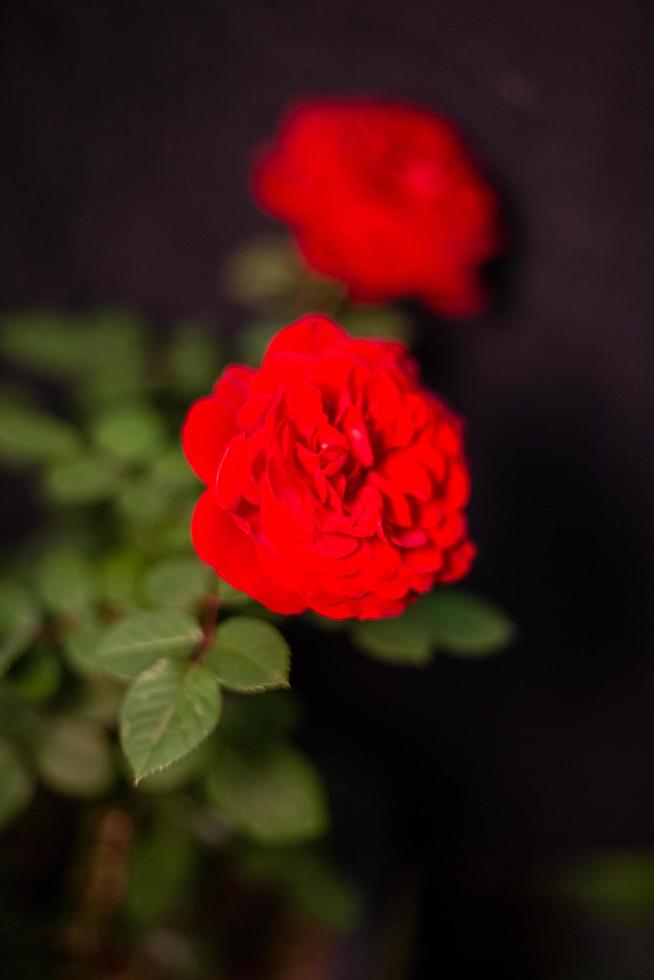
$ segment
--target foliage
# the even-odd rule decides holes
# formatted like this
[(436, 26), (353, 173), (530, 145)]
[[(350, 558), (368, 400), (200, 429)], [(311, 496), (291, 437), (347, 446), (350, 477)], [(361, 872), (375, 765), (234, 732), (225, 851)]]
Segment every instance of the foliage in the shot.
[[(226, 358), (214, 333), (189, 322), (155, 343), (142, 319), (118, 310), (80, 315), (35, 311), (9, 315), (0, 322), (0, 350), (16, 379), (0, 391), (0, 463), (24, 475), (23, 486), (42, 514), (35, 533), (3, 571), (0, 590), (0, 831), (9, 831), (44, 791), (99, 807), (96, 830), (114, 826), (125, 847), (125, 889), (112, 914), (135, 932), (154, 928), (181, 908), (198, 883), (204, 853), (216, 853), (237, 873), (340, 929), (352, 925), (359, 905), (351, 886), (313, 844), (329, 827), (328, 797), (317, 769), (295, 744), (299, 705), (290, 691), (291, 653), (280, 620), (213, 575), (192, 553), (188, 528), (198, 487), (180, 452), (178, 432), (189, 401), (207, 392)], [(345, 631), (364, 653), (388, 661), (416, 666), (428, 663), (435, 649), (459, 656), (485, 655), (507, 644), (512, 625), (493, 605), (450, 588), (421, 599), (397, 620), (351, 625), (306, 616), (315, 627)], [(237, 346), (246, 360), (259, 357), (262, 344), (306, 290), (327, 307), (342, 299), (328, 282), (301, 284), (298, 264), (275, 253), (276, 244), (241, 257), (229, 272), (235, 292), (256, 311), (254, 320), (238, 335)], [(377, 327), (390, 336), (406, 337), (409, 323), (402, 313), (351, 309), (343, 320), (366, 336)]]

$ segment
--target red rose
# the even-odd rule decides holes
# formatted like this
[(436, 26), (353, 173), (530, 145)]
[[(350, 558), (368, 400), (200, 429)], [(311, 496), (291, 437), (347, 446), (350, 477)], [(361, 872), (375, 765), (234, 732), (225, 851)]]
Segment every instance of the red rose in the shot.
[(363, 100), (330, 100), (304, 104), (287, 114), (275, 143), (263, 153), (253, 172), (253, 192), (262, 208), (291, 226), (308, 266), (347, 285), (354, 300), (377, 301), (410, 296), (420, 297), (433, 310), (451, 316), (468, 316), (482, 311), (487, 297), (478, 272), (481, 264), (497, 252), (501, 243), (496, 195), (479, 171), (454, 128), (442, 118), (412, 106)]
[(455, 580), (467, 572), (474, 554), (463, 513), (470, 489), (462, 445), (461, 422), (439, 399), (421, 386), (416, 365), (402, 345), (385, 341), (355, 340), (324, 316), (307, 316), (279, 332), (270, 344), (260, 369), (232, 365), (222, 373), (211, 395), (192, 405), (183, 429), (183, 447), (189, 463), (207, 487), (197, 505), (191, 526), (195, 550), (223, 579), (278, 613), (297, 613), (309, 608), (331, 618), (380, 618), (398, 614), (420, 593), (428, 592), (435, 583)]

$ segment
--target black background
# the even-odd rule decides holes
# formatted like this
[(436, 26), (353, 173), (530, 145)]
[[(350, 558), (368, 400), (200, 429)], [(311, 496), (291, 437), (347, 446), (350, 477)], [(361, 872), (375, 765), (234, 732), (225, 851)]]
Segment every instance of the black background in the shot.
[(370, 866), (421, 866), (425, 886), (416, 977), (455, 976), (496, 967), (505, 978), (544, 977), (569, 962), (583, 978), (652, 976), (654, 951), (626, 947), (613, 970), (606, 942), (525, 896), (543, 866), (577, 848), (650, 843), (654, 840), (654, 674), (653, 619), (654, 247), (654, 17), (648, 0), (482, 0), (281, 2), (273, 0), (83, 3), (6, 1), (2, 16), (1, 307), (43, 304), (118, 303), (166, 317), (202, 312), (233, 330), (240, 317), (221, 300), (216, 274), (221, 257), (251, 232), (272, 227), (248, 199), (246, 174), (252, 151), (271, 134), (284, 103), (301, 93), (371, 93), (416, 100), (457, 120), (502, 192), (514, 231), (510, 253), (493, 273), (499, 299), (489, 315), (471, 324), (440, 323), (421, 312), (421, 348), (426, 374), (467, 418), (474, 485), (472, 523), (480, 554), (471, 584), (506, 607), (520, 625), (520, 640), (507, 655), (481, 664), (440, 660), (427, 674), (375, 665), (330, 641), (296, 658), (296, 682), (310, 706), (313, 744), (341, 775), (344, 837), (369, 842)]

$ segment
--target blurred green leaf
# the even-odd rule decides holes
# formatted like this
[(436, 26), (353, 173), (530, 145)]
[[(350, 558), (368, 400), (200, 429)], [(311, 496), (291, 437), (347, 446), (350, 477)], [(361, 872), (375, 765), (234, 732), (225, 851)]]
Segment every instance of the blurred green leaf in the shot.
[(53, 696), (59, 685), (62, 673), (61, 663), (52, 650), (42, 647), (27, 652), (10, 673), (6, 681), (13, 691), (17, 694), (26, 702), (33, 705), (43, 704)]
[(106, 628), (94, 618), (79, 623), (68, 631), (63, 639), (62, 646), (64, 658), (69, 666), (75, 673), (85, 677), (91, 674), (97, 673), (99, 669), (95, 654), (97, 648)]
[(271, 848), (251, 844), (239, 861), (239, 872), (254, 883), (262, 883), (283, 892), (314, 919), (341, 931), (352, 929), (358, 923), (361, 913), (361, 900), (355, 889), (324, 857), (305, 846)]
[(205, 740), (189, 753), (167, 767), (157, 771), (144, 778), (139, 784), (139, 791), (157, 795), (173, 793), (192, 782), (207, 771), (212, 759), (210, 741)]
[(100, 595), (103, 601), (124, 610), (131, 608), (137, 600), (142, 569), (139, 557), (131, 550), (117, 550), (105, 554), (98, 564), (99, 583)]
[(54, 612), (59, 613), (63, 612), (78, 613), (91, 603), (97, 596), (98, 588), (97, 578), (93, 566), (78, 553), (67, 548), (54, 549), (38, 562), (34, 569), (35, 580), (40, 594), (47, 607)]
[(163, 609), (155, 611), (139, 611), (131, 613), (107, 627), (101, 636), (92, 658), (99, 669), (113, 676), (123, 679), (131, 679), (162, 657), (186, 657), (202, 638), (201, 628), (195, 619), (183, 611), (174, 609)]
[(28, 805), (31, 800), (34, 790), (34, 780), (14, 746), (7, 739), (0, 739), (0, 816), (0, 832), (12, 823)]
[(264, 692), (254, 699), (246, 695), (230, 694), (225, 698), (220, 734), (221, 739), (244, 754), (256, 752), (263, 745), (268, 746), (287, 740), (301, 722), (301, 705), (296, 696), (289, 690), (277, 690)]
[(41, 777), (46, 785), (63, 795), (82, 798), (93, 798), (105, 794), (111, 787), (114, 776), (109, 744), (104, 730), (101, 726), (83, 718), (62, 717), (50, 720), (37, 751), (37, 763)]
[(198, 855), (197, 849), (184, 823), (159, 818), (150, 832), (137, 837), (131, 852), (129, 870), (129, 881), (125, 907), (127, 915), (142, 927), (152, 926), (176, 908), (187, 908), (191, 899)]
[(95, 676), (88, 676), (80, 694), (80, 698), (75, 707), (75, 716), (96, 722), (112, 730), (116, 725), (119, 709), (124, 696), (124, 686), (117, 681), (111, 678)]
[(351, 634), (356, 645), (365, 652), (378, 659), (394, 663), (409, 665), (423, 665), (431, 660), (431, 646), (429, 633), (422, 619), (410, 607), (402, 616), (392, 619), (359, 622), (351, 628)]
[(628, 917), (654, 916), (654, 851), (645, 849), (630, 851), (611, 851), (588, 855), (548, 875), (549, 889), (560, 899), (576, 903), (588, 908)]
[(286, 843), (317, 837), (326, 830), (328, 821), (327, 806), (322, 784), (314, 767), (300, 754), (288, 748), (278, 747), (257, 757), (240, 755), (230, 748), (223, 747), (209, 776), (207, 790), (210, 802), (226, 813), (241, 830), (256, 839), (269, 843)]
[(187, 606), (199, 600), (207, 591), (209, 576), (209, 569), (197, 559), (171, 558), (157, 563), (148, 572), (145, 579), (144, 588), (148, 597), (155, 602), (174, 605)]
[(190, 532), (192, 516), (197, 501), (193, 499), (185, 503), (180, 503), (174, 507), (172, 515), (148, 532), (148, 546), (151, 552), (159, 556), (180, 555), (188, 555), (192, 553), (191, 536)]
[[(170, 510), (170, 499), (168, 495), (160, 492), (150, 473), (130, 480), (116, 498), (116, 505), (120, 516), (130, 524), (134, 530), (150, 530), (160, 523)], [(175, 523), (176, 529), (179, 522), (178, 513), (180, 508), (175, 508)], [(189, 530), (188, 526), (183, 529), (188, 536)]]
[(507, 646), (513, 638), (515, 631), (513, 624), (499, 608), (487, 600), (469, 593), (447, 587), (437, 589), (423, 600), (423, 608), (434, 646), (459, 656), (477, 656), (491, 654)]
[(221, 709), (221, 695), (219, 686), (210, 671), (202, 665), (162, 658), (139, 675), (129, 688), (120, 713), (120, 730), (121, 744), (132, 767), (137, 784), (144, 777), (173, 763), (199, 745), (217, 725)]
[(432, 651), (442, 649), (458, 656), (479, 656), (492, 653), (506, 646), (514, 636), (514, 627), (505, 615), (493, 604), (476, 596), (448, 587), (437, 589), (429, 595), (422, 597), (397, 618), (357, 623), (350, 628), (352, 639), (358, 647), (375, 658), (394, 663), (421, 665), (430, 662)]
[(0, 349), (7, 358), (23, 366), (51, 376), (68, 378), (84, 371), (88, 367), (86, 353), (86, 338), (84, 325), (73, 315), (45, 310), (28, 310), (7, 314), (0, 322)]
[(217, 338), (198, 326), (188, 323), (178, 325), (171, 338), (167, 354), (167, 381), (172, 390), (185, 397), (196, 397), (209, 392), (218, 376), (225, 360)]
[(139, 462), (152, 460), (161, 452), (165, 441), (165, 434), (161, 418), (153, 409), (146, 405), (135, 405), (122, 407), (112, 406), (93, 422), (91, 434), (94, 441), (100, 450), (116, 458), (131, 462)]
[(271, 624), (251, 617), (233, 617), (219, 624), (215, 640), (204, 661), (216, 674), (223, 686), (236, 691), (251, 692), (289, 686), (290, 650), (282, 634)]
[(44, 474), (44, 487), (49, 498), (55, 503), (73, 505), (92, 503), (106, 499), (116, 493), (119, 483), (117, 475), (111, 468), (106, 459), (100, 456), (89, 455), (66, 462), (59, 463)]
[(245, 364), (258, 367), (270, 342), (283, 324), (282, 317), (274, 319), (258, 320), (249, 322), (240, 327), (233, 340), (236, 358)]
[(165, 452), (154, 461), (149, 471), (152, 479), (159, 489), (169, 496), (187, 492), (197, 495), (198, 480), (185, 459), (180, 448), (176, 448)]
[(261, 237), (242, 246), (231, 256), (224, 269), (223, 281), (230, 298), (240, 304), (258, 309), (265, 309), (290, 299), (299, 287), (302, 277), (302, 272), (296, 256), (287, 238)]
[(348, 305), (338, 319), (345, 329), (357, 337), (368, 339), (382, 339), (395, 341), (408, 345), (412, 344), (413, 332), (411, 320), (406, 314), (396, 308), (385, 306), (354, 306)]
[(12, 463), (23, 464), (33, 464), (65, 459), (74, 455), (79, 449), (79, 440), (76, 431), (60, 419), (39, 410), (22, 405), (9, 405), (5, 403), (0, 408), (0, 458)]
[(250, 597), (246, 594), (236, 589), (223, 580), (217, 577), (217, 595), (220, 602), (221, 608), (239, 608), (251, 602)]
[(37, 632), (40, 620), (38, 608), (27, 590), (11, 582), (0, 582), (0, 677), (9, 668), (16, 658), (29, 644)]

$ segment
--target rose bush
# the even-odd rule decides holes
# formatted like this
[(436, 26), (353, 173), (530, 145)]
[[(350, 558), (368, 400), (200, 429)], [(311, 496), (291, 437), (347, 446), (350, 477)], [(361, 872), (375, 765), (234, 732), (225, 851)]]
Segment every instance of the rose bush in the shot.
[(226, 581), (276, 612), (288, 614), (310, 609), (330, 618), (373, 619), (396, 615), (437, 582), (450, 582), (466, 574), (474, 554), (464, 515), (469, 493), (468, 472), (463, 452), (461, 423), (441, 400), (421, 386), (417, 366), (400, 343), (354, 339), (324, 316), (307, 316), (280, 331), (269, 346), (259, 370), (241, 366), (227, 367), (211, 394), (192, 405), (183, 429), (183, 446), (188, 461), (206, 486), (193, 515), (192, 536), (196, 552)]
[(487, 295), (480, 276), (480, 265), (499, 251), (501, 241), (496, 195), (477, 167), (455, 129), (444, 119), (413, 106), (378, 101), (333, 99), (302, 104), (287, 115), (275, 142), (261, 154), (253, 170), (253, 195), (263, 209), (290, 225), (306, 263), (318, 272), (346, 283), (353, 300), (380, 301), (402, 297), (419, 297), (433, 310), (449, 316), (468, 316), (482, 311)]

